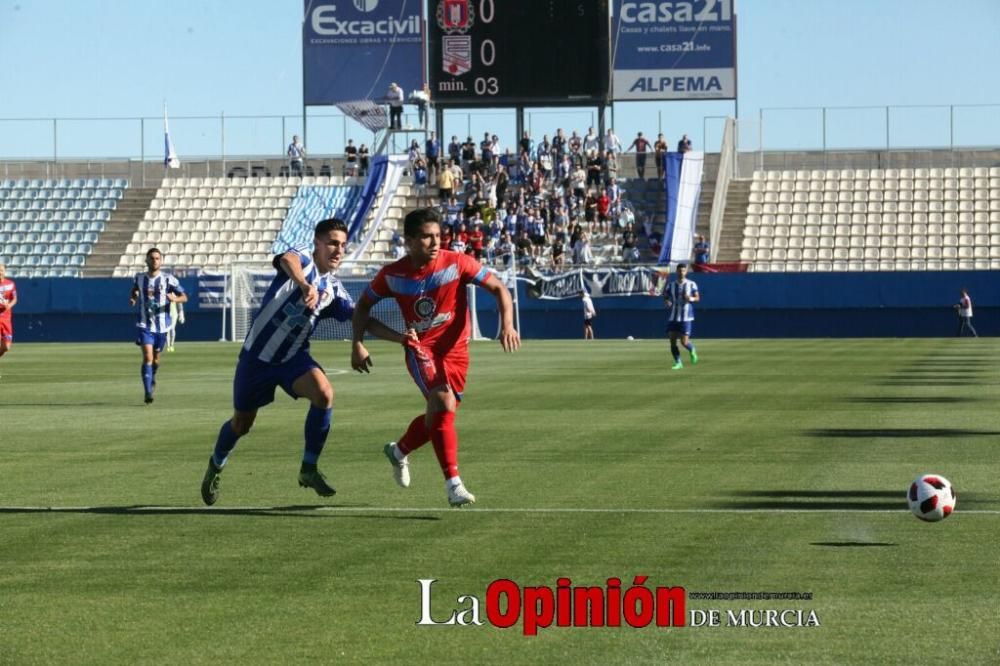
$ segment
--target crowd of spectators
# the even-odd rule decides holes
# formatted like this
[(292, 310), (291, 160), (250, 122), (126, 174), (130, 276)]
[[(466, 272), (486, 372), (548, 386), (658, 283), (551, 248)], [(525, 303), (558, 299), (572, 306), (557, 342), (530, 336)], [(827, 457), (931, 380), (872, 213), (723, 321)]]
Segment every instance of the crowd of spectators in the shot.
[(444, 222), (441, 241), (446, 248), (467, 252), (493, 265), (560, 269), (569, 265), (585, 265), (595, 263), (595, 247), (600, 247), (605, 261), (612, 263), (631, 263), (641, 261), (639, 236), (643, 234), (654, 253), (658, 242), (648, 222), (637, 230), (634, 212), (618, 178), (621, 153), (635, 149), (637, 173), (644, 178), (647, 152), (655, 153), (658, 175), (662, 176), (662, 154), (668, 149), (662, 134), (651, 144), (640, 132), (627, 148), (611, 128), (602, 137), (591, 127), (585, 135), (560, 129), (536, 142), (526, 131), (515, 146), (504, 146), (496, 134), (486, 132), (479, 142), (468, 136), (464, 142), (454, 135), (446, 145), (431, 131), (423, 145), (413, 139), (408, 151), (416, 192), (422, 203), (439, 206)]

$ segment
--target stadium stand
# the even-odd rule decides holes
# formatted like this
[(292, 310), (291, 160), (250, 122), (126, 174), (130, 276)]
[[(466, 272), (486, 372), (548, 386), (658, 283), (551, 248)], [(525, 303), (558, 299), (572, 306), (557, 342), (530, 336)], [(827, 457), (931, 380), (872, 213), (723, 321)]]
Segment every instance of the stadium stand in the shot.
[(1000, 167), (868, 169), (757, 171), (753, 176), (746, 210), (740, 259), (757, 271), (829, 271), (980, 270), (1000, 268)]
[(128, 187), (128, 181), (124, 179), (96, 178), (73, 179), (21, 179), (0, 181), (0, 257), (7, 265), (12, 277), (79, 277), (82, 269)]

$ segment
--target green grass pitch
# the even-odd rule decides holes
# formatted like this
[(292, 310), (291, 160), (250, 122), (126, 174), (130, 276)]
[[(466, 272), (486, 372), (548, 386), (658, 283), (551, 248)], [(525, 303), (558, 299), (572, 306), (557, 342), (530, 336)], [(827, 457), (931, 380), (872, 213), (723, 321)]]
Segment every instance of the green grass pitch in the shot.
[[(672, 373), (665, 341), (526, 341), (520, 353), (505, 356), (496, 343), (475, 343), (467, 396), (458, 416), (462, 478), (479, 499), (473, 510), (450, 510), (431, 446), (412, 455), (413, 487), (397, 488), (381, 451), (423, 407), (396, 347), (373, 343), (373, 375), (350, 374), (347, 343), (318, 343), (312, 348), (338, 391), (333, 429), (320, 465), (339, 493), (325, 500), (296, 484), (306, 406), (281, 394), (239, 444), (223, 475), (221, 501), (212, 509), (201, 506), (199, 484), (219, 426), (229, 416), (236, 345), (184, 343), (163, 358), (155, 404), (143, 406), (138, 351), (132, 344), (17, 344), (0, 365), (0, 664), (280, 664), (297, 662), (385, 664), (980, 664), (1000, 662), (998, 623), (1000, 497), (999, 341), (983, 340), (699, 341), (700, 364)], [(722, 627), (554, 627), (526, 637), (520, 622), (509, 629), (484, 626), (420, 626), (420, 579), (435, 579), (432, 613), (441, 622), (470, 594), (484, 603), (489, 583), (505, 577), (525, 586), (554, 586), (560, 576), (590, 587), (617, 576), (628, 589), (635, 576), (648, 576), (648, 586), (682, 586), (689, 592), (810, 592), (812, 600), (687, 600), (687, 610), (721, 610)], [(927, 471), (950, 477), (959, 495), (955, 516), (927, 525), (910, 516), (903, 496), (911, 479)], [(727, 627), (727, 609), (798, 609), (816, 612), (819, 627)]]

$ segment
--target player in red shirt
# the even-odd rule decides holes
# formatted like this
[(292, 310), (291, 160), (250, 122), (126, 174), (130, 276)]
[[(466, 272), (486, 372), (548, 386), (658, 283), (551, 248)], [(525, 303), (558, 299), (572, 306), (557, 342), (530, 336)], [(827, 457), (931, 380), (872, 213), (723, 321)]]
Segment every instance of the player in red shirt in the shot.
[(473, 283), (492, 293), (499, 305), (501, 324), (500, 344), (506, 352), (513, 352), (520, 346), (520, 338), (514, 327), (512, 300), (509, 292), (499, 279), (467, 255), (442, 249), (439, 216), (433, 209), (417, 209), (407, 215), (404, 222), (404, 237), (408, 256), (382, 268), (360, 297), (353, 318), (352, 368), (368, 373), (372, 361), (362, 343), (372, 306), (383, 298), (394, 297), (406, 321), (408, 339), (404, 342), (406, 367), (426, 399), (426, 412), (413, 420), (400, 440), (386, 445), (384, 452), (392, 464), (396, 482), (403, 487), (409, 487), (408, 454), (431, 440), (445, 477), (448, 502), (456, 507), (475, 502), (475, 497), (464, 486), (458, 473), (457, 457), (458, 441), (454, 423), (455, 412), (463, 394), (469, 362), (468, 345), (470, 329), (466, 284)]
[(0, 357), (7, 353), (12, 346), (13, 340), (12, 309), (18, 302), (15, 284), (12, 280), (6, 278), (6, 265), (0, 262)]

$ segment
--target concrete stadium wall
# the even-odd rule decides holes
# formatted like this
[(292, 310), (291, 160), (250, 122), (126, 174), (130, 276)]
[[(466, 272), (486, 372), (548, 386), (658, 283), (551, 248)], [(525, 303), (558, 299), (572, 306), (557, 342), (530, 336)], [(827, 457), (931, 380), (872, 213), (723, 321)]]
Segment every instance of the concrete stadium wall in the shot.
[[(968, 288), (975, 304), (974, 324), (981, 335), (1000, 335), (1000, 271), (895, 273), (695, 274), (703, 300), (696, 312), (695, 333), (696, 338), (869, 337), (950, 337), (958, 330), (954, 309), (960, 286)], [(135, 317), (127, 302), (131, 279), (18, 279), (19, 302), (14, 312), (15, 342), (133, 341)], [(663, 338), (667, 319), (659, 298), (639, 296), (594, 299), (599, 314), (594, 326), (600, 338)], [(579, 300), (547, 301), (528, 298), (521, 283), (519, 292), (522, 333), (526, 339), (582, 338), (582, 310)], [(178, 334), (181, 340), (217, 340), (220, 336), (222, 312), (198, 308), (197, 278), (180, 280), (192, 299), (185, 307), (187, 321)], [(497, 318), (491, 296), (480, 291), (478, 312), (481, 331), (488, 336), (496, 332)]]

